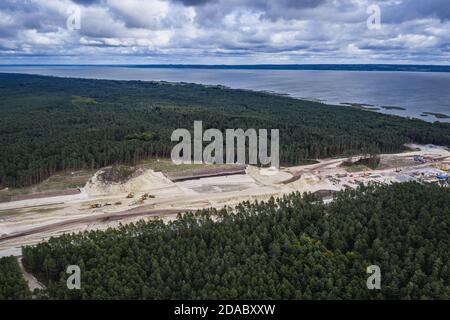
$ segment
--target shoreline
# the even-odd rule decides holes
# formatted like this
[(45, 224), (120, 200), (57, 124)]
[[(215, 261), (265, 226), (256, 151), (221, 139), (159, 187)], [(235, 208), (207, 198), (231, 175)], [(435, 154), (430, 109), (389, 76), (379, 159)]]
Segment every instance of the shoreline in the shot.
[[(153, 80), (119, 79), (108, 78), (79, 76), (73, 75), (56, 75), (37, 73), (9, 71), (8, 72), (0, 70), (0, 74), (13, 74), (59, 78), (72, 79), (103, 80), (112, 81), (143, 82), (178, 85), (195, 85), (207, 87), (215, 87), (228, 90), (237, 90), (270, 95), (294, 99), (301, 101), (320, 104), (333, 107), (348, 107), (361, 110), (374, 112), (390, 116), (396, 116), (408, 119), (418, 120), (431, 123), (435, 122), (444, 123), (450, 123), (450, 118), (435, 116), (443, 113), (425, 110), (420, 110), (418, 116), (410, 115), (401, 115), (392, 111), (403, 112), (409, 111), (406, 107), (400, 106), (386, 106), (382, 104), (373, 104), (358, 102), (350, 102), (346, 101), (338, 102), (323, 98), (309, 97), (298, 97), (292, 94), (285, 92), (275, 91), (271, 89), (254, 89), (231, 87), (227, 85), (219, 84), (211, 84), (195, 82), (179, 81)], [(72, 65), (48, 65), (58, 67), (79, 67)], [(258, 70), (277, 71), (281, 69), (253, 69)], [(80, 65), (80, 67), (97, 67), (96, 65)], [(107, 65), (99, 65), (98, 67), (111, 67)], [(329, 71), (327, 70), (308, 70), (311, 71)], [(36, 67), (45, 67), (45, 65), (36, 65)], [(293, 69), (293, 71), (309, 71), (307, 70), (297, 70)], [(346, 70), (329, 70), (332, 71), (348, 71)], [(236, 70), (234, 69), (220, 69), (223, 70)], [(131, 68), (128, 65), (124, 68)], [(212, 70), (221, 70), (219, 69), (209, 69)], [(353, 70), (357, 72), (362, 70)], [(0, 65), (1, 68), (6, 66)], [(397, 72), (405, 72), (403, 71), (394, 71)], [(125, 67), (123, 66), (115, 66), (118, 67)], [(182, 70), (188, 70), (186, 68)], [(427, 114), (427, 116), (422, 115)]]
[(156, 69), (196, 69), (219, 70), (293, 70), (316, 71), (353, 71), (394, 72), (429, 72), (450, 73), (450, 65), (444, 65), (438, 64), (432, 65), (428, 64), (319, 64), (312, 63), (308, 64), (0, 64), (0, 67), (112, 67), (133, 68)]

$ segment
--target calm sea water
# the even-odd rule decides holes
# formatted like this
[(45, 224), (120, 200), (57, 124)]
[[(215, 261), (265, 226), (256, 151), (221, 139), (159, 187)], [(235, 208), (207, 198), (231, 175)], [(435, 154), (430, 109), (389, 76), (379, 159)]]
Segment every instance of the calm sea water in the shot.
[[(428, 121), (434, 121), (439, 120), (432, 116), (422, 117), (421, 112), (441, 113), (450, 115), (450, 73), (440, 72), (352, 71), (296, 70), (233, 70), (211, 69), (143, 68), (96, 66), (0, 66), (0, 72), (10, 72), (70, 77), (124, 80), (160, 80), (174, 82), (187, 82), (214, 85), (223, 85), (233, 88), (271, 91), (289, 95), (293, 97), (314, 100), (318, 100), (332, 104), (339, 104), (344, 102), (365, 104), (377, 106), (396, 106), (407, 110), (391, 110), (381, 109), (380, 112), (418, 118)], [(449, 123), (450, 119), (438, 119)]]

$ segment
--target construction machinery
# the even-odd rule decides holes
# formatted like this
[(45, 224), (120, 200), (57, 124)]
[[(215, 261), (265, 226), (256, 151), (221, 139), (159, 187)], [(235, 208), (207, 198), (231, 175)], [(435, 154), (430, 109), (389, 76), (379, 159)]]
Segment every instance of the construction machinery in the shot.
[(439, 180), (450, 180), (450, 174), (446, 173), (447, 174), (436, 174), (436, 178)]
[(153, 195), (151, 195), (147, 193), (146, 193), (141, 196), (141, 200), (144, 201), (148, 199), (155, 198), (155, 196)]
[(450, 172), (450, 170), (449, 170), (447, 165), (442, 162), (438, 162), (440, 163), (435, 163), (434, 166), (437, 170), (440, 170), (446, 172)]
[(420, 162), (421, 163), (425, 163), (426, 161), (426, 160), (423, 156), (415, 155), (414, 157), (414, 161)]
[(368, 169), (366, 168), (364, 168), (364, 172), (363, 175), (364, 177), (368, 177)]
[(132, 192), (130, 192), (127, 196), (127, 198), (134, 198), (135, 194)]

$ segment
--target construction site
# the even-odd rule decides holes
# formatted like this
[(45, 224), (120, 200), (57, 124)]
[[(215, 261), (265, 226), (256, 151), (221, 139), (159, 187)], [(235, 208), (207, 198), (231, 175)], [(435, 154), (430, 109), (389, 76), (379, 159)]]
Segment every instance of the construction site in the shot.
[(299, 166), (277, 168), (261, 168), (253, 166), (235, 165), (218, 166), (208, 165), (187, 169), (180, 172), (169, 172), (143, 166), (135, 168), (121, 168), (113, 173), (110, 168), (104, 168), (94, 173), (82, 187), (24, 194), (16, 197), (10, 201), (0, 202), (0, 256), (21, 255), (21, 246), (32, 245), (58, 235), (87, 230), (103, 229), (143, 219), (148, 220), (158, 218), (165, 220), (174, 219), (180, 213), (211, 207), (220, 208), (226, 206), (233, 206), (243, 201), (265, 200), (295, 191), (316, 193), (326, 201), (332, 201), (333, 193), (346, 188), (355, 188), (359, 185), (371, 182), (383, 184), (412, 181), (448, 184), (450, 180), (450, 153), (447, 148), (431, 145), (407, 145), (410, 151), (396, 154), (386, 154), (378, 156), (376, 169), (361, 165), (362, 156), (342, 158), (323, 159), (311, 164)]

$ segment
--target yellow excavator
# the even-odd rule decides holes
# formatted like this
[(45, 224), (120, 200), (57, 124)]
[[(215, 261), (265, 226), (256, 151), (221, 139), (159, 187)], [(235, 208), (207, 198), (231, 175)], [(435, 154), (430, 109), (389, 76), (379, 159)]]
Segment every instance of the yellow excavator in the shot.
[(447, 165), (442, 162), (438, 163), (440, 164), (436, 163), (435, 166), (435, 168), (445, 172), (450, 172), (450, 170), (449, 170)]

